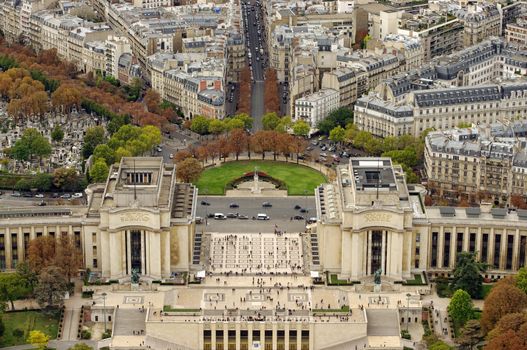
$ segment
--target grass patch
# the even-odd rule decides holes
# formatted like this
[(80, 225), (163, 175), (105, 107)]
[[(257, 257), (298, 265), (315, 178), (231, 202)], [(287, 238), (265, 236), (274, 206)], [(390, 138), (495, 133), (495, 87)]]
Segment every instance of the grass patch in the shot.
[(312, 195), (315, 188), (322, 183), (326, 183), (326, 179), (323, 174), (309, 167), (292, 163), (269, 161), (255, 161), (234, 161), (225, 163), (218, 167), (209, 168), (205, 170), (196, 184), (200, 191), (200, 194), (215, 195), (223, 195), (227, 184), (234, 179), (238, 178), (246, 173), (254, 171), (255, 166), (260, 171), (264, 172), (268, 175), (285, 183), (287, 187), (289, 195)]
[(414, 274), (414, 279), (412, 280), (407, 280), (402, 284), (404, 285), (419, 286), (426, 285), (426, 282), (423, 281), (422, 276), (421, 274)]
[(490, 292), (494, 285), (492, 284), (483, 284), (482, 287), (482, 298), (480, 299), (485, 299), (485, 298)]
[[(0, 347), (4, 347), (25, 344), (30, 330), (38, 330), (43, 332), (48, 335), (52, 339), (56, 338), (58, 330), (58, 318), (39, 311), (18, 311), (16, 312), (6, 312), (2, 317), (5, 327), (4, 335), (0, 339)], [(13, 334), (16, 328), (22, 331), (23, 335), (18, 337)]]
[(182, 308), (173, 308), (169, 305), (166, 305), (163, 307), (163, 311), (166, 312), (201, 312), (201, 310), (200, 309)]
[(345, 286), (348, 285), (360, 284), (360, 281), (351, 281), (338, 279), (338, 278), (337, 274), (328, 274), (326, 275), (327, 279), (327, 284), (330, 285), (341, 285)]

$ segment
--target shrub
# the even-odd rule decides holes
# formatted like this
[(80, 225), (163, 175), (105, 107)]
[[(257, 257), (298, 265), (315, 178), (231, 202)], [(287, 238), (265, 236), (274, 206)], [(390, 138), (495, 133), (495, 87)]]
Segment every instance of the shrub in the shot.
[(81, 333), (81, 339), (88, 340), (86, 339), (91, 339), (91, 332), (87, 330), (82, 330)]
[(20, 338), (24, 336), (24, 332), (23, 330), (19, 328), (15, 328), (12, 332), (13, 336), (16, 338)]

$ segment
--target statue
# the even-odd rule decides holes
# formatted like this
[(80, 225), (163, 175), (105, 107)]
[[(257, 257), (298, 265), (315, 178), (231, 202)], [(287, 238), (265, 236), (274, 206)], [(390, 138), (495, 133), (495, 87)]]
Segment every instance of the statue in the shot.
[(132, 269), (131, 274), (131, 283), (134, 284), (138, 284), (140, 279), (140, 277), (137, 270), (136, 269)]
[(258, 173), (258, 169), (259, 168), (255, 167), (253, 178), (253, 186), (251, 190), (252, 193), (260, 193), (259, 182), (258, 184), (259, 178)]
[(374, 276), (374, 282), (376, 285), (380, 285), (381, 283), (381, 277), (382, 271), (383, 270), (379, 269), (375, 271)]

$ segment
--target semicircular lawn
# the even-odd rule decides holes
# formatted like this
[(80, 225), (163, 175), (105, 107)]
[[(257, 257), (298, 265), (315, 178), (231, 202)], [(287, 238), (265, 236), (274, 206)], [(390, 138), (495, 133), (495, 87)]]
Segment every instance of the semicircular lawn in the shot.
[(227, 162), (217, 167), (212, 167), (204, 170), (196, 184), (199, 189), (200, 194), (215, 195), (223, 195), (226, 185), (231, 181), (242, 176), (247, 173), (254, 171), (255, 167), (260, 171), (264, 172), (268, 175), (282, 181), (286, 184), (289, 195), (313, 195), (314, 189), (322, 183), (326, 182), (325, 176), (318, 171), (309, 167), (292, 163), (274, 161), (256, 160), (250, 161), (235, 161)]

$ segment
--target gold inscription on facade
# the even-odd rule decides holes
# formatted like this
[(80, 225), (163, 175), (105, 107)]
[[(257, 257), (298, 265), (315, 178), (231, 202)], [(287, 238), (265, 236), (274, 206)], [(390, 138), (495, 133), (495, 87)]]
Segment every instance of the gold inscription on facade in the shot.
[(387, 222), (391, 221), (391, 214), (386, 213), (382, 213), (376, 212), (378, 213), (367, 213), (364, 215), (367, 222)]
[(145, 213), (126, 213), (120, 215), (120, 219), (122, 223), (129, 222), (148, 222), (149, 220), (149, 215)]

